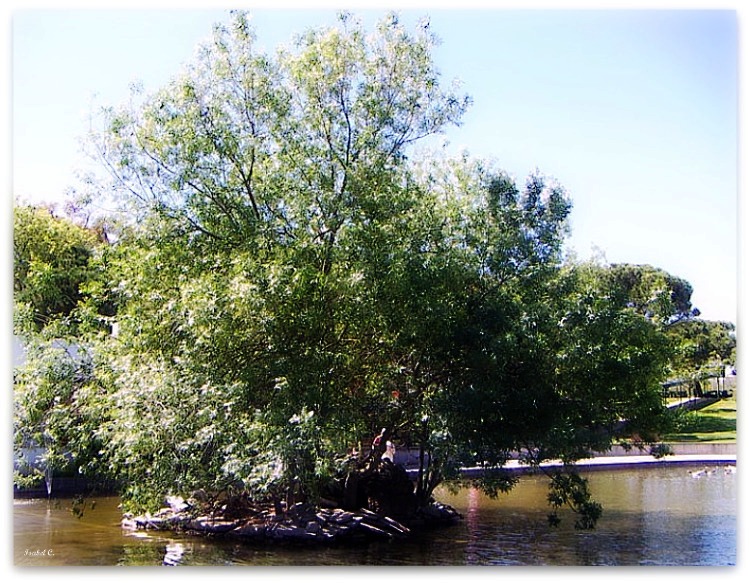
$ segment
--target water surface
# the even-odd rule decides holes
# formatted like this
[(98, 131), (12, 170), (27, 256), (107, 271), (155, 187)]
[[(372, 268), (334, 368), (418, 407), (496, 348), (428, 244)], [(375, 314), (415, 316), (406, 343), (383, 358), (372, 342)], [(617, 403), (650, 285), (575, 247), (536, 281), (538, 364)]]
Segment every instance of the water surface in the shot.
[(597, 470), (588, 474), (594, 496), (605, 508), (595, 531), (578, 531), (573, 527), (574, 517), (562, 512), (563, 523), (557, 528), (547, 526), (547, 479), (542, 476), (524, 476), (512, 493), (491, 500), (474, 489), (465, 489), (454, 495), (442, 489), (436, 497), (452, 505), (465, 516), (458, 525), (430, 531), (407, 541), (379, 542), (361, 546), (344, 545), (322, 548), (297, 548), (259, 546), (233, 541), (164, 533), (127, 532), (120, 528), (119, 498), (107, 497), (87, 500), (82, 517), (75, 517), (72, 500), (14, 500), (14, 559), (16, 565), (474, 565), (736, 565), (736, 512), (737, 482), (735, 473), (726, 473), (723, 466), (712, 466), (695, 478), (691, 473), (702, 468), (664, 466), (622, 470)]

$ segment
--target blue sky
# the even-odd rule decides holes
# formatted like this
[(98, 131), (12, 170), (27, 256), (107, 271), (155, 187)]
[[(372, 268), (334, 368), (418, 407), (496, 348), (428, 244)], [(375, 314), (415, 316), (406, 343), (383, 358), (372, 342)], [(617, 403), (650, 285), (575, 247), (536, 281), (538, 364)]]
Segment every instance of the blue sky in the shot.
[[(448, 131), (449, 149), (495, 159), (497, 164), (521, 180), (535, 168), (559, 180), (568, 191), (574, 203), (569, 246), (583, 260), (596, 249), (612, 262), (651, 263), (693, 283), (693, 301), (705, 318), (737, 321), (737, 250), (738, 24), (732, 11), (680, 10), (517, 10), (465, 9), (426, 3), (416, 10), (399, 10), (407, 24), (426, 14), (443, 43), (434, 55), (446, 83), (457, 77), (474, 102), (461, 127)], [(140, 9), (127, 11), (97, 10), (16, 11), (12, 20), (12, 192), (28, 201), (62, 200), (64, 192), (75, 183), (75, 171), (85, 165), (77, 142), (87, 131), (88, 117), (96, 105), (116, 104), (127, 98), (131, 82), (142, 81), (147, 91), (158, 89), (190, 59), (196, 44), (210, 34), (212, 22), (228, 19), (225, 11), (168, 10), (147, 11)], [(333, 23), (333, 10), (251, 10), (261, 44), (270, 50), (307, 26)], [(355, 10), (367, 24), (384, 12)]]

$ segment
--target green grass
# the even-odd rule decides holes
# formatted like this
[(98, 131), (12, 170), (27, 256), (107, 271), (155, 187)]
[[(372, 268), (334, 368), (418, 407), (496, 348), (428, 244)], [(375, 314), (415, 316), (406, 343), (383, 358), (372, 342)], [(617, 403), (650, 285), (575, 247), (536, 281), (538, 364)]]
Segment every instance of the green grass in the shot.
[(699, 413), (706, 414), (715, 415), (736, 420), (736, 398), (732, 397), (732, 398), (723, 399), (700, 410)]
[(700, 410), (691, 412), (680, 412), (676, 414), (676, 424), (674, 432), (664, 435), (664, 441), (679, 442), (718, 442), (723, 443), (736, 442), (736, 398), (730, 398), (721, 400)]

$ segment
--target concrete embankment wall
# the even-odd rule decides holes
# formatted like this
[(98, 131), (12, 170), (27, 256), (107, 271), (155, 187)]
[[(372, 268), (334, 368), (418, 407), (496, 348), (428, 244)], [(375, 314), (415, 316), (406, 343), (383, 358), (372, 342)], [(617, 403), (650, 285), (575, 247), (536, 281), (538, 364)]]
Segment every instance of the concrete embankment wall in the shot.
[[(700, 463), (704, 460), (721, 459), (736, 456), (737, 443), (670, 443), (673, 456), (683, 456), (683, 458), (669, 456), (665, 458), (657, 459), (636, 448), (626, 451), (621, 446), (615, 446), (608, 452), (596, 455), (597, 460), (593, 462), (583, 462), (581, 467), (608, 467), (631, 466), (633, 462), (644, 463)], [(83, 493), (108, 493), (116, 491), (116, 484), (112, 482), (102, 482), (94, 483), (83, 478), (69, 477), (59, 477), (53, 479), (52, 497), (67, 497)], [(419, 450), (402, 448), (396, 452), (395, 462), (404, 465), (412, 476), (416, 471), (419, 466)], [(46, 484), (42, 483), (37, 488), (22, 489), (14, 488), (14, 498), (47, 498)], [(521, 466), (511, 462), (508, 469), (523, 470)], [(618, 460), (605, 458), (633, 458)], [(467, 478), (472, 471), (466, 471)]]
[(45, 481), (35, 487), (19, 489), (14, 484), (14, 498), (66, 498), (78, 495), (111, 494), (117, 491), (117, 485), (115, 482), (102, 480), (96, 481), (92, 481), (82, 477), (54, 477), (52, 483), (52, 490), (49, 497)]
[[(709, 457), (713, 456), (736, 455), (737, 449), (737, 443), (691, 443), (680, 442), (676, 443), (669, 443), (673, 455), (700, 455)], [(415, 468), (419, 466), (419, 449), (404, 449), (397, 450), (395, 457), (395, 462), (403, 465), (407, 468)], [(594, 453), (595, 457), (609, 457), (642, 456), (650, 454), (648, 450), (643, 451), (636, 448), (632, 448), (628, 451), (624, 448), (620, 446), (613, 446), (610, 451), (599, 453)], [(517, 459), (516, 454), (511, 459)]]
[[(737, 447), (737, 443), (696, 443), (674, 442), (668, 444), (672, 451), (673, 455), (704, 455), (708, 456), (721, 455), (736, 455)], [(649, 451), (644, 452), (633, 447), (629, 452), (620, 446), (613, 446), (611, 451), (596, 455), (601, 457), (616, 456), (620, 456), (643, 455)]]

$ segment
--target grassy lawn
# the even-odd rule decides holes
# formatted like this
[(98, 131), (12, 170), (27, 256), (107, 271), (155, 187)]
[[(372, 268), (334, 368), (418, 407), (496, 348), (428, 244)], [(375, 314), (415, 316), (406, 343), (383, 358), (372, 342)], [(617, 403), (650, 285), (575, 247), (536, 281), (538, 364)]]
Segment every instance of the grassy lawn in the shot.
[(697, 411), (680, 413), (678, 417), (676, 432), (664, 435), (664, 441), (681, 442), (736, 442), (736, 398), (730, 398), (721, 400), (709, 406)]

